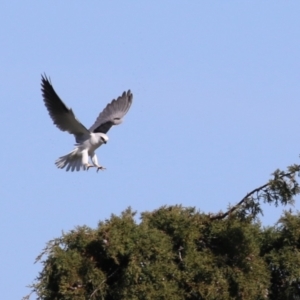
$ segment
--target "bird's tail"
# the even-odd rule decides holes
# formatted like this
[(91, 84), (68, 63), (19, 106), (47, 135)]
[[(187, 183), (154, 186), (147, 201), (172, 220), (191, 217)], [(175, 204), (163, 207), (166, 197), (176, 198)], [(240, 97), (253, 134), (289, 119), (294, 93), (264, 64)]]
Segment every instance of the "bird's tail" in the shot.
[(82, 155), (78, 148), (76, 148), (69, 153), (68, 154), (61, 157), (56, 160), (55, 163), (58, 168), (62, 169), (67, 166), (66, 171), (72, 170), (71, 171), (73, 172), (74, 170), (79, 171), (80, 171), (81, 168), (85, 168), (84, 167), (82, 164)]

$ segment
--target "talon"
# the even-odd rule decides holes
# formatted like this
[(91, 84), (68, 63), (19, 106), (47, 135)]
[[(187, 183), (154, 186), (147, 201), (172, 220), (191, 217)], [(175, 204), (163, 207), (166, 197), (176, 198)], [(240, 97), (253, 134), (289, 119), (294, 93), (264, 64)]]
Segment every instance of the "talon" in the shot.
[(97, 167), (97, 172), (100, 170), (105, 170), (106, 168), (102, 166), (98, 166), (100, 167)]
[(93, 165), (89, 164), (88, 165), (87, 163), (86, 168), (88, 172), (89, 168), (94, 167)]

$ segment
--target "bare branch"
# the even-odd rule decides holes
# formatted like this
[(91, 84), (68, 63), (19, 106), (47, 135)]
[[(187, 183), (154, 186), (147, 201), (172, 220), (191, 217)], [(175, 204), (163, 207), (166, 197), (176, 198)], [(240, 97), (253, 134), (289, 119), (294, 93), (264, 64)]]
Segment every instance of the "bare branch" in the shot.
[[(211, 220), (219, 220), (223, 219), (233, 212), (238, 208), (250, 197), (254, 194), (257, 193), (257, 194), (262, 190), (267, 187), (269, 187), (272, 183), (272, 181), (269, 181), (269, 182), (253, 190), (245, 195), (236, 205), (231, 208), (226, 212), (221, 214), (211, 216), (210, 219)], [(276, 172), (274, 174), (274, 180), (276, 180), (281, 179), (286, 177), (290, 177), (300, 170), (300, 165), (298, 166), (294, 166), (294, 167), (290, 172), (286, 173), (284, 173), (278, 176)]]
[(95, 289), (90, 296), (89, 300), (90, 299), (92, 299), (92, 298), (96, 293), (96, 292), (100, 290), (102, 284), (108, 280), (106, 279), (108, 279), (114, 275), (119, 269), (118, 267), (115, 271), (108, 276), (107, 277), (107, 278), (102, 281), (99, 285), (98, 288)]

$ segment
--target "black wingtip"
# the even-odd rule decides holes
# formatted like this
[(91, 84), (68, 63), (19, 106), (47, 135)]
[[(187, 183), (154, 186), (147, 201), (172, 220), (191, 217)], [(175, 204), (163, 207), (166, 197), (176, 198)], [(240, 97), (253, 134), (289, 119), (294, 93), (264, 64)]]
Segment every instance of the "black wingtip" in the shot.
[(51, 85), (52, 85), (51, 80), (51, 79), (49, 76), (48, 78), (45, 72), (43, 73), (45, 74), (41, 74), (42, 82), (42, 84), (49, 83)]

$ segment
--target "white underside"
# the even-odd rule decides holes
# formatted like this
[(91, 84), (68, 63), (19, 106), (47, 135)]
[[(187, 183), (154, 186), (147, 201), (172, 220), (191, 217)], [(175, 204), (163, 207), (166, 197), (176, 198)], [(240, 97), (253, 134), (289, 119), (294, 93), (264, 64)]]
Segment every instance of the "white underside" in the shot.
[[(90, 166), (94, 166), (100, 168), (97, 157), (94, 151), (102, 145), (101, 139), (99, 134), (95, 133), (94, 135), (92, 132), (90, 139), (78, 144), (76, 144), (74, 149), (69, 153), (57, 159), (55, 163), (58, 168), (62, 169), (66, 167), (66, 171), (74, 171), (87, 170)], [(92, 165), (91, 165), (89, 161), (89, 156), (91, 159)]]

